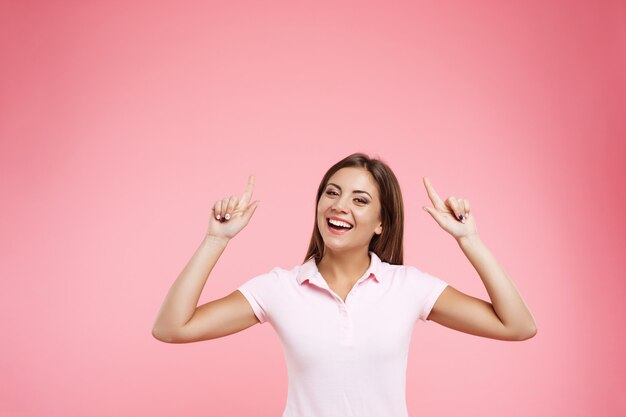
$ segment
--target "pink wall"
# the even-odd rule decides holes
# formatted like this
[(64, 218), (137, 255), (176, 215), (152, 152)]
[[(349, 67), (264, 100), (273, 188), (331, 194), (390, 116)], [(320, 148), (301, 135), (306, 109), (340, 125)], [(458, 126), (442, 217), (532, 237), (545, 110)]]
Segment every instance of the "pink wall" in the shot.
[[(626, 7), (623, 2), (418, 2), (391, 3), (283, 2), (6, 2), (0, 13), (0, 74), (1, 308), (0, 416), (280, 416), (286, 399), (287, 375), (279, 340), (268, 323), (218, 340), (182, 345), (165, 344), (152, 338), (151, 328), (165, 294), (202, 239), (214, 200), (243, 190), (249, 174), (256, 175), (255, 195), (262, 202), (248, 227), (233, 240), (210, 277), (200, 303), (226, 295), (244, 281), (275, 266), (292, 267), (303, 260), (313, 225), (314, 195), (321, 176), (331, 164), (356, 150), (379, 156), (391, 165), (402, 184), (406, 207), (405, 261), (443, 278), (463, 292), (488, 300), (480, 279), (452, 238), (420, 207), (429, 202), (420, 178), (427, 174), (443, 198), (453, 195), (469, 199), (482, 237), (518, 287), (537, 320), (539, 334), (526, 342), (503, 342), (456, 332), (432, 322), (416, 325), (408, 366), (408, 405), (411, 416), (617, 416), (626, 413), (624, 290), (626, 118)], [(290, 225), (281, 231), (275, 229), (278, 214)]]

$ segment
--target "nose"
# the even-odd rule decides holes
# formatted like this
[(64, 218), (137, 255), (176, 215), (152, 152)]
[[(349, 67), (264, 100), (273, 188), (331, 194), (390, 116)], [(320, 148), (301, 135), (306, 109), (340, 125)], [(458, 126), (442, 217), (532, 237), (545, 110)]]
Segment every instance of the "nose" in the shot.
[(345, 201), (343, 197), (340, 197), (335, 199), (332, 205), (333, 210), (337, 211), (346, 212), (346, 208), (345, 210), (346, 205)]

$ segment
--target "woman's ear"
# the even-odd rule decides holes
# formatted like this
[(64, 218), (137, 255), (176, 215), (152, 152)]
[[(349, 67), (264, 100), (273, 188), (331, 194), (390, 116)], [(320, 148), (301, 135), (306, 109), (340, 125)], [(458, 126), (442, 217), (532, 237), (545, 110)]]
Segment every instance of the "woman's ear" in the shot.
[(375, 233), (379, 235), (382, 234), (382, 224), (378, 224), (380, 225), (375, 229)]

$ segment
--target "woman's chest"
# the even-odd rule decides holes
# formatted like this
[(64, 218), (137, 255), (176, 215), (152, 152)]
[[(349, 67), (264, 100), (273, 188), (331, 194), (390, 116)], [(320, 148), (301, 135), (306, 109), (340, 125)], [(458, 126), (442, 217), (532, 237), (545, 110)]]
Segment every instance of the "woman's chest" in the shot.
[(361, 290), (358, 294), (352, 294), (349, 289), (337, 287), (333, 290), (342, 300), (338, 299), (327, 292), (317, 292), (306, 297), (295, 297), (287, 303), (282, 303), (282, 308), (274, 315), (273, 324), (287, 353), (302, 363), (312, 363), (324, 358), (336, 357), (341, 350), (353, 352), (357, 351), (366, 358), (379, 359), (386, 357), (394, 357), (408, 350), (408, 346), (415, 323), (414, 312), (403, 300), (383, 294), (370, 293)]

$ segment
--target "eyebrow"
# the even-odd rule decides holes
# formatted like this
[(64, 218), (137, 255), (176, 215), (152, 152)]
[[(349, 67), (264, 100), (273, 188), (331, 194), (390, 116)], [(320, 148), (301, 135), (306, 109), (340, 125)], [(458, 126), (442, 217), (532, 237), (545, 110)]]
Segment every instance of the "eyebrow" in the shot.
[[(373, 199), (373, 198), (367, 191), (361, 190), (354, 190), (353, 193), (357, 193), (366, 194), (369, 196)], [(341, 191), (341, 187), (338, 185), (334, 183), (328, 183), (327, 186), (331, 185), (336, 187), (337, 188)]]

